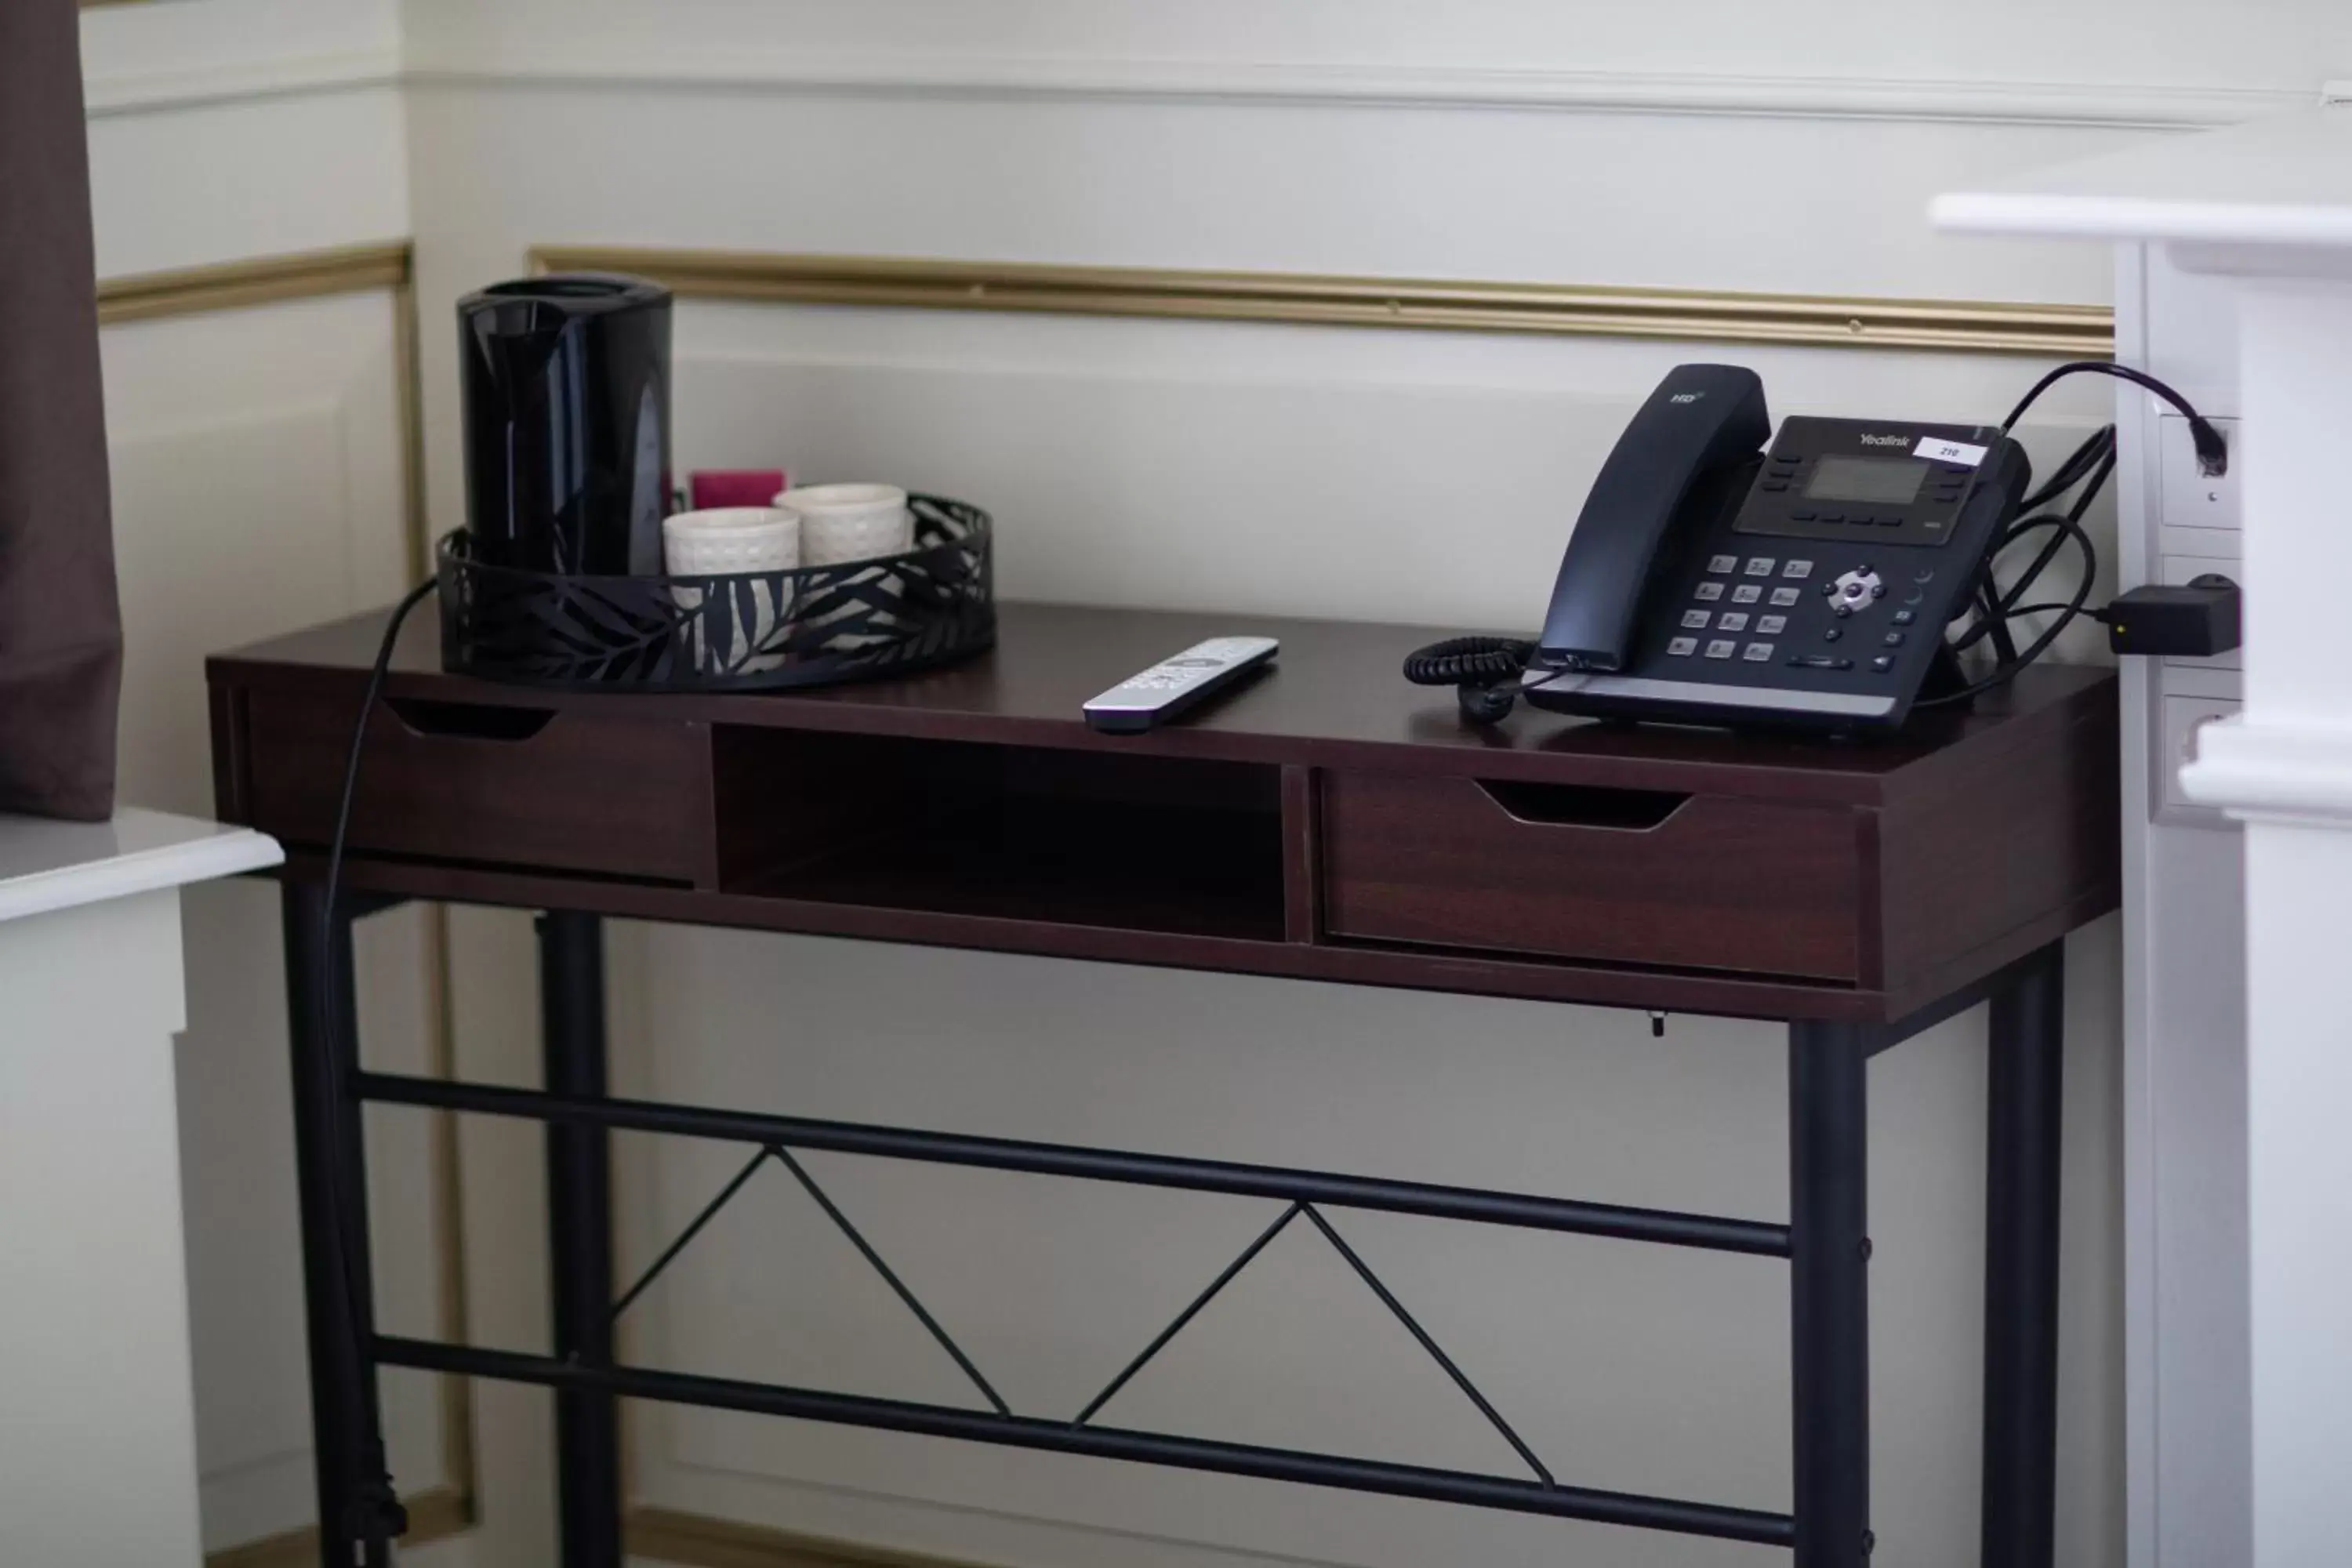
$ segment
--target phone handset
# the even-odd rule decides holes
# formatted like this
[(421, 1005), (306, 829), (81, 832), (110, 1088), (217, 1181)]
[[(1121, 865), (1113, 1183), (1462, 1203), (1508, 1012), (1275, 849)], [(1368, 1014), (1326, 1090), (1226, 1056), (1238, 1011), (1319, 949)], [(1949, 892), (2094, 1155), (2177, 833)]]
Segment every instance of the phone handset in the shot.
[(1604, 463), (1581, 510), (1559, 573), (1533, 665), (1559, 670), (1620, 670), (1629, 652), (1645, 588), (1667, 536), (1696, 488), (1724, 468), (1756, 456), (1772, 433), (1762, 384), (1755, 372), (1738, 366), (1688, 363), (1672, 371), (1642, 406)]

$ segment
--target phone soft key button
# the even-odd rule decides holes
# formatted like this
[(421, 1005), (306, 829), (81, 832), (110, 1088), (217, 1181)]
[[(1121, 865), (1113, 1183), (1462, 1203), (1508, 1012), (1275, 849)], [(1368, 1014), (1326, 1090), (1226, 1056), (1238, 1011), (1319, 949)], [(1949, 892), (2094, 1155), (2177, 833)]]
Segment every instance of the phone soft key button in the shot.
[(1749, 622), (1749, 616), (1743, 612), (1725, 612), (1718, 618), (1717, 624), (1717, 629), (1727, 632), (1738, 632), (1746, 630)]
[(1776, 607), (1790, 607), (1799, 603), (1801, 595), (1799, 590), (1793, 587), (1779, 587), (1772, 590), (1769, 598), (1769, 603)]
[(1774, 645), (1768, 642), (1750, 642), (1745, 647), (1742, 657), (1746, 662), (1768, 662), (1774, 652)]
[(1696, 651), (1698, 645), (1696, 638), (1685, 636), (1674, 637), (1668, 641), (1666, 650), (1669, 655), (1675, 657), (1688, 657)]
[(1738, 568), (1739, 559), (1734, 554), (1715, 554), (1710, 557), (1707, 563), (1707, 571), (1712, 574), (1730, 574)]
[(1684, 613), (1680, 623), (1683, 627), (1690, 630), (1706, 629), (1710, 624), (1711, 613), (1704, 610), (1691, 610)]
[(1776, 559), (1769, 557), (1755, 557), (1747, 559), (1744, 574), (1753, 577), (1768, 577), (1773, 574), (1776, 565)]
[(1760, 586), (1751, 584), (1742, 584), (1734, 589), (1731, 596), (1733, 603), (1740, 605), (1753, 605), (1759, 602), (1762, 596), (1763, 591)]
[(1778, 636), (1786, 631), (1787, 616), (1778, 615), (1766, 615), (1759, 617), (1755, 624), (1755, 630), (1762, 636)]
[(1726, 584), (1715, 581), (1705, 581), (1698, 584), (1695, 592), (1695, 600), (1703, 603), (1713, 603), (1723, 598)]
[(1715, 639), (1706, 644), (1705, 656), (1710, 659), (1727, 660), (1731, 658), (1738, 646), (1733, 639)]

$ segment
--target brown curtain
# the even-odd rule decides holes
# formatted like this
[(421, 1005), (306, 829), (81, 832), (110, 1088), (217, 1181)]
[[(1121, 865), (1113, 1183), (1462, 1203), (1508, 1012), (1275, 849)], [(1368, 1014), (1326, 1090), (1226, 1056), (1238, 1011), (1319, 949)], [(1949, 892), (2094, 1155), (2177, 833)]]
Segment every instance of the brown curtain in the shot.
[(0, 811), (95, 820), (112, 814), (116, 713), (122, 643), (114, 575), (94, 291), (94, 263), (76, 0), (0, 0)]

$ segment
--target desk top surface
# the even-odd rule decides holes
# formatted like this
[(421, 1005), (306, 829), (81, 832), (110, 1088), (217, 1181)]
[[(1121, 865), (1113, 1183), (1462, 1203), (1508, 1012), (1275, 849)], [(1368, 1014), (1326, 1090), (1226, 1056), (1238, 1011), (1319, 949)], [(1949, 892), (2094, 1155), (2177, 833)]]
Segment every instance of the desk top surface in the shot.
[[(1460, 719), (1451, 689), (1412, 687), (1400, 674), (1407, 652), (1457, 631), (1429, 627), (1254, 616), (1003, 603), (994, 650), (940, 670), (812, 690), (657, 695), (562, 691), (481, 681), (441, 670), (437, 622), (420, 612), (404, 628), (387, 681), (387, 695), (770, 726), (1275, 761), (1370, 761), (1494, 773), (1557, 775), (1569, 758), (1627, 784), (1666, 771), (1703, 769), (1721, 782), (1738, 774), (1768, 795), (1876, 803), (1887, 775), (2052, 710), (2112, 704), (2113, 669), (2048, 665), (2029, 668), (2007, 689), (1981, 696), (1971, 710), (1920, 713), (1900, 736), (1852, 741), (1586, 721), (1519, 705), (1503, 725), (1481, 728)], [(1097, 736), (1082, 723), (1081, 703), (1121, 679), (1207, 637), (1263, 634), (1281, 639), (1279, 658), (1265, 674), (1163, 729), (1139, 736)], [(222, 686), (344, 688), (372, 665), (385, 616), (377, 610), (213, 658), (212, 679)]]

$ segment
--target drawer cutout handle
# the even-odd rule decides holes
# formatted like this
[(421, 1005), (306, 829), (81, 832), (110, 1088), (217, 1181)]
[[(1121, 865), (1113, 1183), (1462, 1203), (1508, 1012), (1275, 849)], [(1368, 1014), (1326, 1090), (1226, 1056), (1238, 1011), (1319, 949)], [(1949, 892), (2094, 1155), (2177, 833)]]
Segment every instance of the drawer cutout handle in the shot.
[(1656, 829), (1675, 816), (1692, 797), (1686, 793), (1479, 779), (1473, 782), (1498, 808), (1517, 822), (1531, 826), (1554, 826), (1640, 832)]
[(383, 703), (409, 733), (423, 738), (462, 738), (513, 742), (530, 740), (545, 729), (554, 717), (554, 710), (485, 704), (470, 704), (409, 699), (386, 699)]

